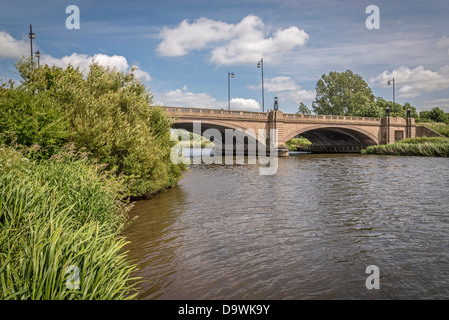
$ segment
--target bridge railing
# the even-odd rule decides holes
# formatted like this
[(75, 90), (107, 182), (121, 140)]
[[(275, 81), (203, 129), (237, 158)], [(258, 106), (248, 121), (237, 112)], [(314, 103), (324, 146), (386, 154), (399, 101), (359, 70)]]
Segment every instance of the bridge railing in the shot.
[[(266, 112), (244, 111), (233, 110), (217, 109), (198, 108), (178, 107), (164, 107), (165, 111), (172, 113), (186, 113), (206, 115), (227, 115), (244, 116), (248, 116), (267, 117), (268, 113)], [(346, 116), (324, 115), (297, 114), (296, 114), (283, 114), (284, 119), (308, 119), (327, 120), (358, 121), (381, 122), (381, 118), (364, 117)]]
[(324, 115), (320, 115), (300, 114), (283, 114), (284, 118), (291, 119), (312, 119), (333, 120), (354, 121), (361, 121), (380, 122), (381, 118), (364, 117), (346, 116)]
[(210, 114), (214, 115), (219, 114), (227, 115), (248, 116), (262, 116), (267, 117), (267, 113), (265, 112), (242, 111), (233, 110), (215, 109), (196, 108), (174, 107), (164, 107), (165, 111), (169, 112), (178, 113), (183, 113), (206, 114)]

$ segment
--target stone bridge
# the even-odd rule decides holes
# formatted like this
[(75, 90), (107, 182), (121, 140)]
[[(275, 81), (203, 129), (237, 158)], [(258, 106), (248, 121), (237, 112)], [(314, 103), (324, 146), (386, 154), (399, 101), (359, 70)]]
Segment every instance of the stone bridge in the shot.
[(281, 155), (289, 154), (285, 143), (299, 134), (312, 142), (312, 151), (329, 152), (358, 152), (363, 148), (370, 145), (385, 144), (416, 136), (416, 130), (415, 119), (411, 118), (389, 117), (381, 118), (323, 115), (285, 114), (281, 111), (260, 112), (212, 109), (163, 107), (175, 120), (174, 127), (193, 132), (195, 124), (201, 123), (201, 134), (206, 133), (208, 129), (214, 129), (221, 133), (223, 145), (230, 142), (225, 140), (225, 129), (232, 129), (236, 132), (247, 133), (233, 139), (253, 138), (266, 145), (266, 140), (257, 135), (258, 130), (264, 130), (277, 129), (277, 138), (275, 143)]

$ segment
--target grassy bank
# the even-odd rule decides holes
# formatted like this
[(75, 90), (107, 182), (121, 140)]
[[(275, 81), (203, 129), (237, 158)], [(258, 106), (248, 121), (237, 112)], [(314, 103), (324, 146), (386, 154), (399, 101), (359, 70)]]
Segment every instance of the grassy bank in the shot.
[(9, 148), (0, 148), (0, 285), (1, 299), (125, 299), (133, 297), (134, 287), (131, 273), (134, 268), (126, 259), (126, 255), (121, 250), (126, 242), (120, 234), (126, 223), (126, 214), (130, 207), (120, 201), (126, 188), (121, 181), (104, 170), (104, 166), (94, 164), (81, 153), (74, 154), (73, 149), (66, 149), (48, 160), (35, 161), (25, 157), (20, 153)]
[(411, 139), (406, 139), (396, 143), (385, 145), (381, 145), (371, 146), (361, 151), (364, 154), (398, 155), (413, 156), (424, 156), (445, 157), (449, 157), (449, 138), (413, 138)]
[(291, 139), (286, 143), (287, 148), (288, 146), (289, 151), (294, 151), (298, 149), (296, 148), (306, 148), (311, 146), (313, 144), (309, 140), (303, 137), (299, 136)]

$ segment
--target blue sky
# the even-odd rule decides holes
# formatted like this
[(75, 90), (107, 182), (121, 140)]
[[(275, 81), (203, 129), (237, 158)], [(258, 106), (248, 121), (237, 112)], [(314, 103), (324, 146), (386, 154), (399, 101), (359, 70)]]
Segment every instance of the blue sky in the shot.
[[(30, 23), (36, 36), (33, 47), (41, 52), (41, 62), (65, 66), (70, 63), (83, 69), (94, 59), (102, 64), (113, 66), (122, 71), (128, 70), (133, 63), (138, 69), (137, 74), (153, 93), (155, 102), (170, 106), (184, 106), (214, 108), (228, 108), (228, 72), (235, 72), (235, 78), (231, 79), (232, 109), (262, 110), (261, 70), (257, 68), (258, 61), (263, 57), (264, 67), (265, 110), (273, 107), (273, 98), (278, 95), (280, 109), (289, 113), (295, 113), (301, 101), (310, 107), (315, 95), (315, 84), (322, 74), (349, 69), (361, 75), (376, 95), (392, 101), (392, 87), (385, 84), (394, 76), (396, 84), (396, 102), (410, 102), (420, 111), (439, 106), (449, 113), (449, 4), (448, 0), (376, 1), (269, 0), (249, 1), (187, 1), (166, 0), (162, 1), (0, 1), (0, 77), (17, 79), (14, 63), (20, 56), (30, 54), (28, 35)], [(66, 29), (66, 7), (70, 5), (77, 5), (80, 11), (80, 29)], [(365, 12), (368, 5), (377, 5), (380, 13), (380, 29), (367, 30), (365, 22), (370, 15)]]

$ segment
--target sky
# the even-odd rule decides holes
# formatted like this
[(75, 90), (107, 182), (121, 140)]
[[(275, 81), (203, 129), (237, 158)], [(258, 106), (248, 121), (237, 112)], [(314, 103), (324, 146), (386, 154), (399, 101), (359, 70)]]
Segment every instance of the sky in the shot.
[[(388, 80), (395, 79), (396, 103), (410, 102), (419, 112), (438, 106), (449, 113), (449, 1), (445, 0), (358, 0), (310, 0), (206, 1), (202, 0), (98, 1), (59, 0), (21, 1), (0, 0), (0, 79), (19, 80), (14, 63), (23, 56), (30, 57), (29, 24), (35, 34), (32, 50), (41, 52), (40, 62), (65, 67), (70, 64), (85, 71), (93, 60), (126, 72), (134, 65), (136, 74), (153, 94), (154, 103), (167, 106), (209, 108), (228, 108), (228, 75), (233, 72), (236, 76), (229, 79), (231, 109), (263, 111), (273, 108), (274, 96), (279, 98), (279, 109), (285, 113), (296, 113), (301, 101), (311, 108), (315, 95), (315, 85), (322, 75), (333, 71), (342, 72), (350, 70), (362, 76), (377, 97), (393, 100), (393, 87), (387, 85)], [(262, 105), (262, 69), (256, 66), (262, 58), (263, 64), (264, 105)], [(79, 29), (76, 23), (76, 12), (71, 9), (73, 5), (79, 9)], [(379, 13), (366, 9), (371, 5), (377, 6)]]

